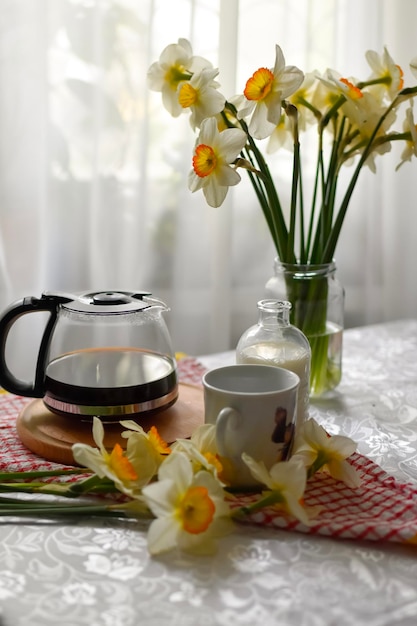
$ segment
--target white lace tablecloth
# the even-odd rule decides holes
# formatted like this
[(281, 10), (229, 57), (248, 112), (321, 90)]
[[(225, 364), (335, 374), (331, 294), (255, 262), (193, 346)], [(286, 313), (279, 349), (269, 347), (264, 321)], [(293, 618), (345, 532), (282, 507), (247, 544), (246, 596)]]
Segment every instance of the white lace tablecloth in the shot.
[[(164, 625), (187, 626), (287, 626), (384, 626), (417, 624), (417, 547), (395, 544), (341, 540), (249, 526), (238, 527), (234, 534), (222, 540), (218, 554), (210, 557), (197, 557), (175, 553), (156, 558), (149, 557), (146, 545), (147, 523), (86, 521), (73, 523), (11, 524), (0, 521), (0, 626), (155, 626)], [(344, 433), (358, 442), (358, 451), (372, 459), (397, 478), (417, 485), (417, 321), (399, 321), (345, 331), (342, 382), (333, 397), (312, 402), (309, 412), (332, 433)], [(233, 353), (200, 358), (204, 366), (212, 367), (233, 361)]]

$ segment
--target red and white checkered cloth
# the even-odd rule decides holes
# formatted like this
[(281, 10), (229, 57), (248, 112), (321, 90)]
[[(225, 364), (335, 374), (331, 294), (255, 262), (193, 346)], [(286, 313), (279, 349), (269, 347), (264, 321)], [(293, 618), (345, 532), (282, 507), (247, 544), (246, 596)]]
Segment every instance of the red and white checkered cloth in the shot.
[[(270, 527), (281, 528), (305, 533), (329, 536), (335, 538), (380, 541), (391, 541), (405, 543), (417, 543), (417, 488), (409, 484), (401, 482), (389, 475), (371, 460), (355, 452), (348, 461), (359, 471), (362, 481), (360, 488), (352, 489), (323, 472), (315, 474), (309, 481), (304, 496), (304, 501), (307, 506), (320, 506), (321, 512), (308, 527), (295, 519), (283, 515), (278, 509), (266, 508), (252, 514), (247, 518), (248, 522)], [(245, 506), (258, 499), (259, 495), (238, 496), (232, 506)]]
[[(283, 515), (278, 509), (266, 508), (250, 515), (247, 519), (248, 523), (344, 539), (370, 540), (382, 542), (389, 541), (405, 543), (417, 543), (417, 488), (407, 483), (398, 481), (369, 459), (356, 453), (349, 460), (360, 473), (363, 482), (357, 490), (349, 488), (324, 473), (318, 473), (309, 481), (304, 498), (306, 506), (320, 506), (322, 510), (308, 527), (294, 519)], [(31, 400), (4, 393), (0, 395), (0, 471), (26, 471), (63, 469), (65, 466), (45, 460), (28, 450), (19, 440), (16, 430), (16, 419), (22, 409)], [(179, 377), (182, 382), (200, 384), (205, 368), (193, 357), (187, 357), (180, 360), (178, 364)], [(237, 495), (233, 502), (233, 506), (244, 506), (259, 498), (259, 494)]]

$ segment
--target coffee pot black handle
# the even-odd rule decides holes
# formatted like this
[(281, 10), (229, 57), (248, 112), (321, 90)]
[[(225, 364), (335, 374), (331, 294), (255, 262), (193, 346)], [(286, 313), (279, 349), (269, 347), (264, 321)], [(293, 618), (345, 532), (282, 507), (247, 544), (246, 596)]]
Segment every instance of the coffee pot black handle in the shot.
[[(8, 391), (17, 395), (32, 397), (43, 397), (44, 393), (44, 383), (46, 362), (48, 357), (49, 347), (51, 336), (58, 317), (59, 304), (64, 300), (57, 296), (43, 294), (41, 298), (31, 297), (26, 297), (10, 305), (2, 314), (0, 318), (0, 385)], [(50, 313), (41, 340), (37, 359), (35, 375), (33, 383), (24, 382), (16, 378), (10, 370), (6, 362), (5, 352), (8, 334), (15, 321), (23, 315), (33, 312), (40, 312), (45, 311)], [(65, 302), (70, 298), (64, 298)]]

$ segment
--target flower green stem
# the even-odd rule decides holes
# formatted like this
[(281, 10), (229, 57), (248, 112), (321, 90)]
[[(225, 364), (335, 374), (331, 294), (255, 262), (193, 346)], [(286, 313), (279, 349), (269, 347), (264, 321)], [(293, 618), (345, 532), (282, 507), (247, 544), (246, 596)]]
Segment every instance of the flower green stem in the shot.
[(76, 516), (87, 516), (139, 518), (152, 518), (152, 515), (145, 505), (137, 501), (130, 501), (126, 503), (99, 504), (95, 504), (91, 502), (69, 502), (49, 501), (37, 499), (27, 499), (13, 498), (0, 496), (0, 517), (4, 516), (9, 517), (41, 517), (46, 518), (65, 517), (70, 518)]
[(86, 474), (91, 472), (91, 470), (84, 468), (70, 468), (72, 469), (58, 470), (42, 470), (10, 472), (0, 472), (0, 482), (7, 482), (15, 480), (22, 480), (26, 479), (61, 476), (79, 474)]
[(264, 492), (265, 494), (262, 498), (246, 506), (238, 507), (240, 508), (233, 510), (232, 517), (239, 519), (251, 514), (267, 506), (271, 506), (277, 504), (281, 504), (285, 502), (280, 491), (270, 491), (268, 492)]
[(0, 504), (0, 516), (9, 516), (18, 517), (22, 516), (51, 518), (64, 516), (68, 517), (77, 516), (97, 516), (120, 517), (125, 515), (110, 505), (96, 505), (88, 504), (76, 505), (72, 504), (62, 505), (47, 503), (39, 505), (33, 502), (29, 503), (16, 502), (8, 504)]

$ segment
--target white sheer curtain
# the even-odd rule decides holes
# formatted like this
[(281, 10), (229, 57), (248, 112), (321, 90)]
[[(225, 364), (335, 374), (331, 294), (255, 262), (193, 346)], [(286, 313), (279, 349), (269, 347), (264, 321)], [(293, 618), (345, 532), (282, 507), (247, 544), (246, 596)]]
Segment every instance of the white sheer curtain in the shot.
[[(180, 0), (0, 0), (0, 306), (26, 295), (40, 295), (43, 290), (148, 289), (172, 308), (167, 319), (175, 349), (197, 354), (233, 348), (244, 329), (256, 320), (256, 304), (272, 271), (274, 252), (259, 205), (246, 178), (217, 210), (208, 208), (201, 194), (189, 194), (186, 182), (194, 136), (186, 118), (174, 119), (163, 109), (159, 95), (148, 91), (146, 71), (165, 46), (181, 37), (189, 38), (195, 51), (219, 66), (222, 91), (227, 97), (242, 91), (246, 80), (258, 66), (273, 66), (275, 42), (281, 45), (288, 63), (307, 71), (330, 67), (345, 75), (368, 76), (364, 54), (367, 49), (382, 51), (384, 44), (405, 72), (406, 84), (413, 84), (407, 65), (416, 52), (417, 4), (412, 0)], [(346, 289), (346, 321), (348, 326), (417, 315), (416, 183), (417, 160), (394, 173), (400, 152), (395, 150), (378, 160), (376, 176), (364, 170), (350, 206), (336, 255), (339, 276)], [(281, 154), (276, 161), (277, 172), (285, 178)], [(32, 333), (28, 331), (22, 343), (25, 349)]]

